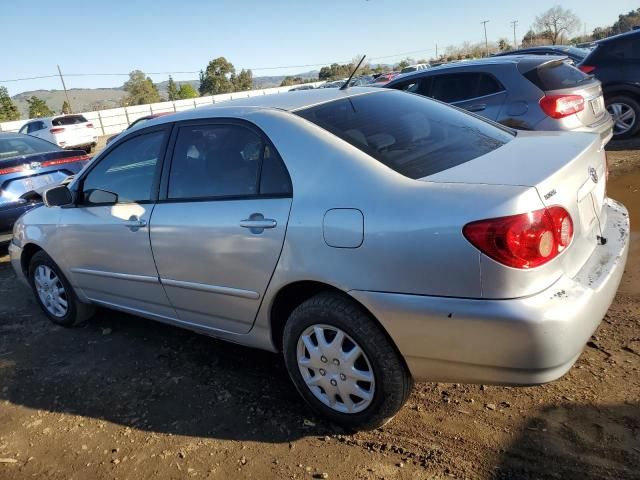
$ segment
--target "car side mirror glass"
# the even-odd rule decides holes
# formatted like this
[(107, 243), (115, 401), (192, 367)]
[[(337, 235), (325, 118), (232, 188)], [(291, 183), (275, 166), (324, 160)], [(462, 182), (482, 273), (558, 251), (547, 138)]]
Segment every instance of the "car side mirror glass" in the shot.
[(85, 193), (85, 199), (87, 203), (92, 204), (114, 204), (118, 202), (118, 194), (104, 190), (95, 189)]
[(43, 201), (47, 207), (62, 206), (71, 204), (73, 201), (73, 197), (71, 192), (65, 185), (61, 185), (49, 189), (43, 192)]

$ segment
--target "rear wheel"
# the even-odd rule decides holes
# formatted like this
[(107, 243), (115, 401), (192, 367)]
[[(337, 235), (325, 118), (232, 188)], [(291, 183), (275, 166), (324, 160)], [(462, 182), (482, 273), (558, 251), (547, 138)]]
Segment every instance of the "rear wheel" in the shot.
[(349, 429), (372, 429), (383, 425), (393, 418), (406, 401), (412, 389), (413, 382), (403, 360), (380, 326), (359, 305), (342, 295), (331, 293), (321, 293), (304, 302), (293, 311), (285, 327), (283, 345), (286, 366), (294, 384), (301, 395), (315, 410), (333, 422)]
[(614, 121), (614, 129), (613, 133), (616, 138), (628, 138), (637, 134), (640, 129), (640, 103), (630, 96), (622, 95), (618, 95), (610, 98), (606, 99), (607, 109)]
[(29, 280), (37, 301), (46, 315), (53, 323), (67, 327), (80, 325), (90, 318), (96, 310), (93, 306), (79, 302), (71, 286), (53, 260), (43, 251), (39, 251), (32, 258), (29, 265)]

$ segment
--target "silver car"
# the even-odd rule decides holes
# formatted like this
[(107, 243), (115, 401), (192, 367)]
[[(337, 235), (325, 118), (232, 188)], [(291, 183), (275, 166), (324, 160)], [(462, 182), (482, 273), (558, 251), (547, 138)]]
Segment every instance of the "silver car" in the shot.
[(408, 398), (414, 380), (526, 385), (550, 382), (571, 368), (612, 302), (626, 262), (630, 222), (625, 207), (606, 197), (606, 158), (597, 134), (514, 132), (422, 96), (387, 89), (353, 88), (347, 90), (321, 89), (245, 99), (151, 120), (113, 141), (68, 187), (56, 187), (44, 193), (45, 206), (30, 211), (17, 222), (10, 251), (13, 268), (31, 288), (47, 316), (58, 325), (73, 326), (89, 318), (95, 306), (120, 310), (245, 345), (283, 353), (290, 377), (305, 401), (330, 420), (350, 428), (375, 428), (392, 418)]

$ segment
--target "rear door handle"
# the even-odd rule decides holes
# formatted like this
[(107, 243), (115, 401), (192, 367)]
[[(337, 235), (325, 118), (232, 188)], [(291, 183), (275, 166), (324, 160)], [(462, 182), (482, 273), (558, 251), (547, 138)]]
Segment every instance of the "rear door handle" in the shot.
[(133, 231), (137, 231), (138, 229), (143, 228), (147, 226), (147, 221), (143, 219), (139, 219), (139, 218), (135, 216), (131, 216), (128, 220), (123, 223), (123, 225)]
[(477, 112), (485, 110), (487, 108), (487, 104), (475, 104), (468, 107), (467, 110), (471, 112)]
[(277, 221), (273, 219), (264, 218), (263, 214), (254, 213), (247, 219), (240, 221), (240, 226), (244, 228), (249, 228), (251, 232), (257, 234), (262, 233), (264, 229), (271, 229), (277, 227)]

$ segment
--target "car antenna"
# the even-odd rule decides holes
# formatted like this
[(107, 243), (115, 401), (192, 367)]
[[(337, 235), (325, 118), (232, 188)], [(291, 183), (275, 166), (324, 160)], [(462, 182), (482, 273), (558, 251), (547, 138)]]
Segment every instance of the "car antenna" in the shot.
[(353, 77), (360, 67), (362, 63), (366, 57), (366, 55), (363, 55), (363, 56), (349, 77), (345, 83), (341, 86), (339, 90), (345, 90), (348, 88), (351, 81)]

